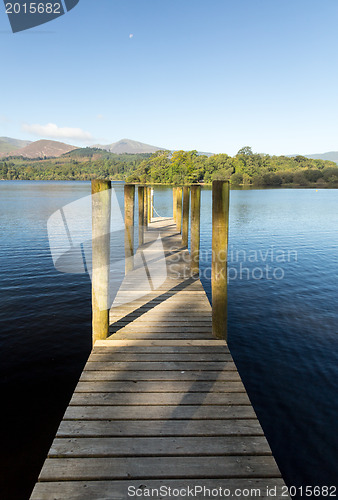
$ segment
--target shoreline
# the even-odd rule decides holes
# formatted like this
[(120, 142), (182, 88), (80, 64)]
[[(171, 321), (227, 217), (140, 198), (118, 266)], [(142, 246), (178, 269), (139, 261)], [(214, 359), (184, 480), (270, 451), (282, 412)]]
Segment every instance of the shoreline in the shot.
[[(324, 189), (338, 189), (338, 185), (334, 186), (326, 185), (318, 185), (315, 183), (310, 184), (305, 186), (306, 185), (287, 184), (279, 186), (275, 186), (243, 185), (232, 185), (230, 182), (230, 190), (240, 190), (245, 191), (275, 189), (273, 190), (282, 189), (317, 189), (315, 190)], [(91, 179), (19, 179), (0, 179), (0, 182), (91, 182)], [(116, 182), (130, 184), (149, 186), (163, 186), (168, 188), (173, 187), (185, 185), (191, 186), (197, 184), (183, 184), (153, 183), (149, 182), (141, 183), (127, 183), (125, 180), (109, 178), (111, 179), (106, 179), (112, 182)], [(206, 187), (211, 188), (212, 183), (196, 183), (203, 188)]]

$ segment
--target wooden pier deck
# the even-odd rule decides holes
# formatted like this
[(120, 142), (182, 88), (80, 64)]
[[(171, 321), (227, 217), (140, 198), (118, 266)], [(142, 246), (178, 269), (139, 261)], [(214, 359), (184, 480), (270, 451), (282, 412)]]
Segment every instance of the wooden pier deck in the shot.
[[(194, 498), (214, 498), (215, 496), (197, 488), (225, 489), (238, 498), (270, 498), (269, 488), (277, 488), (273, 498), (282, 498), (281, 491), (284, 483), (225, 341), (217, 340), (212, 337), (210, 304), (200, 281), (190, 276), (190, 258), (172, 218), (156, 218), (148, 227), (144, 248), (150, 247), (160, 233), (164, 247), (167, 278), (157, 290), (149, 291), (137, 269), (125, 277), (110, 313), (111, 335), (107, 340), (96, 342), (59, 428), (31, 497), (32, 500), (71, 499), (91, 500), (100, 499), (114, 500), (131, 498), (136, 489), (147, 497), (147, 488), (196, 488)], [(163, 489), (156, 498), (175, 498), (164, 494)], [(125, 304), (125, 299), (134, 295), (135, 299)]]

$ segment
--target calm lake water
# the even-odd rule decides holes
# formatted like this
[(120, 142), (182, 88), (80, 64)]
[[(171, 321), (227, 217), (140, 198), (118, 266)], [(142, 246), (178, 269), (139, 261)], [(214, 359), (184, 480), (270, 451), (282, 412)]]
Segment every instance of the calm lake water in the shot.
[[(253, 404), (285, 480), (289, 486), (335, 485), (338, 477), (338, 393), (338, 282), (337, 278), (338, 258), (337, 232), (338, 224), (338, 190), (267, 190), (231, 191), (229, 266), (229, 345)], [(0, 358), (2, 406), (0, 432), (1, 499), (10, 500), (28, 498), (91, 348), (91, 313), (90, 280), (87, 274), (64, 274), (56, 271), (50, 254), (46, 224), (50, 215), (61, 207), (90, 193), (90, 184), (85, 182), (10, 182), (0, 182), (1, 259), (0, 322)], [(210, 298), (211, 190), (202, 189), (201, 263), (202, 282)], [(160, 215), (169, 216), (172, 210), (172, 190), (159, 186), (155, 191), (155, 208)], [(115, 184), (119, 202), (123, 200), (123, 185)]]

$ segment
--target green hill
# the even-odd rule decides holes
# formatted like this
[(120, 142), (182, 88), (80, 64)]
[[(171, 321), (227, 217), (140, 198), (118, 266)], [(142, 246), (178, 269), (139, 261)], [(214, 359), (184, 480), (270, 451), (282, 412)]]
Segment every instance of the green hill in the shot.
[(20, 149), (30, 144), (31, 141), (20, 140), (12, 138), (6, 137), (0, 137), (0, 153), (9, 153)]
[(96, 178), (123, 180), (129, 175), (137, 169), (141, 162), (149, 158), (150, 154), (128, 154), (118, 155), (94, 148), (79, 148), (66, 153), (61, 156), (55, 158), (33, 159), (24, 158), (19, 156), (13, 156), (0, 160), (0, 179), (39, 180), (88, 180)]
[(139, 160), (143, 160), (148, 158), (152, 155), (149, 153), (138, 154), (134, 153), (126, 153), (118, 154), (107, 151), (99, 148), (93, 147), (88, 147), (84, 148), (78, 148), (70, 152), (63, 155), (64, 158), (81, 159), (103, 159), (115, 161), (125, 161), (128, 163)]

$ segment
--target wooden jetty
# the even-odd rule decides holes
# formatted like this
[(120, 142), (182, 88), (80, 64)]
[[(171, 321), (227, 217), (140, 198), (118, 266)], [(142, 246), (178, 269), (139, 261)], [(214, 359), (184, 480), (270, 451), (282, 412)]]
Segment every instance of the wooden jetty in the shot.
[[(214, 498), (216, 489), (236, 498), (287, 498), (280, 493), (285, 485), (225, 341), (212, 336), (212, 310), (200, 280), (191, 273), (190, 255), (173, 218), (153, 218), (143, 236), (144, 243), (135, 254), (150, 247), (160, 234), (168, 277), (155, 291), (143, 290), (144, 282), (138, 276), (137, 266), (125, 277), (110, 312), (110, 336), (105, 340), (97, 340), (60, 425), (31, 497), (32, 500), (54, 499), (113, 500), (135, 497), (149, 497), (148, 490), (156, 489), (151, 498), (183, 498), (190, 487), (194, 498)], [(167, 495), (170, 487), (172, 496)]]

